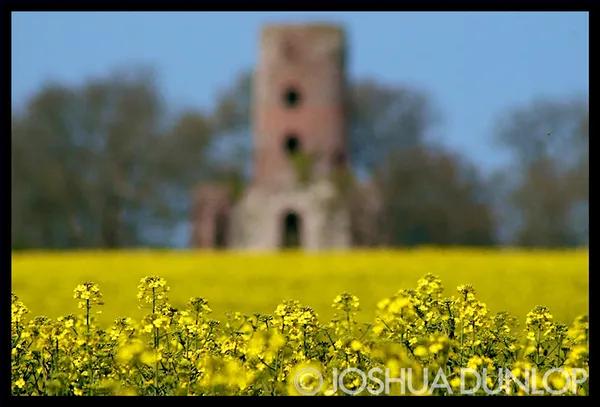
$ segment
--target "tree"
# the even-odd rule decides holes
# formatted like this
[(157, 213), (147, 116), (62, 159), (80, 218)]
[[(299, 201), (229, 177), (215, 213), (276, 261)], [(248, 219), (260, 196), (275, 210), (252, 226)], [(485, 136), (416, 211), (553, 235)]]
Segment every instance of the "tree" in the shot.
[(379, 167), (375, 177), (374, 182), (382, 198), (382, 209), (379, 215), (378, 222), (381, 232), (380, 237), (384, 245), (395, 246), (410, 246), (426, 244), (437, 245), (459, 245), (476, 246), (493, 244), (495, 229), (494, 219), (486, 192), (486, 185), (480, 178), (475, 168), (459, 156), (433, 147), (418, 146), (401, 150), (396, 150), (386, 158), (385, 164)]
[(143, 68), (117, 71), (106, 77), (91, 79), (79, 87), (68, 87), (57, 84), (48, 84), (28, 102), (23, 112), (13, 115), (12, 140), (13, 197), (12, 228), (13, 247), (37, 247), (52, 248), (97, 247), (110, 248), (167, 243), (149, 236), (154, 228), (172, 228), (182, 210), (178, 205), (203, 172), (204, 149), (210, 137), (210, 120), (199, 113), (185, 113), (171, 129), (152, 71)]
[(500, 209), (506, 218), (511, 218), (516, 225), (510, 243), (528, 246), (570, 246), (584, 244), (588, 241), (589, 205), (589, 116), (587, 98), (578, 96), (565, 99), (546, 98), (534, 100), (530, 104), (514, 108), (501, 115), (497, 124), (496, 141), (510, 152), (513, 158), (510, 169), (504, 170), (502, 175), (508, 187), (508, 197)]
[(351, 84), (349, 106), (350, 131), (349, 148), (353, 167), (362, 174), (372, 175), (380, 163), (385, 160), (391, 151), (412, 149), (429, 143), (434, 130), (441, 121), (441, 114), (435, 106), (431, 97), (425, 92), (418, 89), (406, 86), (391, 86), (368, 79), (364, 79)]

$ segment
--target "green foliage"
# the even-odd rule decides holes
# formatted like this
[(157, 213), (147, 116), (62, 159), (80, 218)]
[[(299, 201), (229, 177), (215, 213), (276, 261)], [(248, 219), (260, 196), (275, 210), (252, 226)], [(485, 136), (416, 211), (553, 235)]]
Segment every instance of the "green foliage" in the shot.
[(308, 153), (304, 152), (294, 152), (290, 157), (293, 167), (296, 172), (300, 184), (305, 185), (309, 183), (311, 179), (314, 159)]
[(210, 173), (206, 154), (213, 132), (211, 118), (200, 112), (190, 111), (179, 112), (172, 120), (153, 75), (142, 68), (91, 79), (81, 86), (48, 85), (33, 96), (22, 111), (13, 113), (11, 134), (12, 148), (12, 223), (11, 238), (13, 247), (58, 249), (100, 247), (109, 248), (159, 244), (166, 245), (168, 233), (144, 233), (147, 228), (168, 230), (188, 216), (187, 205), (182, 205), (183, 199), (189, 199), (189, 191), (199, 182), (205, 181)]

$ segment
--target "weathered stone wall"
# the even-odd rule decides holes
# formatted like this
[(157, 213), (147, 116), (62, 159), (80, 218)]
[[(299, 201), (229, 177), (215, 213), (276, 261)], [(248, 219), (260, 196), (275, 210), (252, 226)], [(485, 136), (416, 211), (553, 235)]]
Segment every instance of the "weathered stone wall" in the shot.
[(231, 245), (232, 233), (232, 224), (231, 213), (232, 209), (231, 192), (227, 187), (220, 185), (214, 185), (202, 185), (195, 189), (193, 193), (191, 220), (192, 229), (191, 244), (192, 248), (213, 248), (218, 245), (216, 241), (217, 233), (217, 228), (221, 219), (225, 222), (222, 224), (225, 243), (227, 246)]
[(326, 180), (319, 182), (315, 182), (304, 188), (292, 184), (288, 187), (275, 190), (267, 188), (256, 187), (248, 190), (235, 209), (234, 216), (236, 227), (233, 244), (234, 248), (243, 250), (272, 251), (281, 247), (284, 228), (284, 220), (287, 213), (292, 212), (296, 213), (301, 219), (300, 233), (302, 241), (302, 248), (307, 251), (330, 250), (344, 249), (350, 247), (350, 226), (348, 214), (345, 207), (331, 208), (328, 203), (335, 191)]

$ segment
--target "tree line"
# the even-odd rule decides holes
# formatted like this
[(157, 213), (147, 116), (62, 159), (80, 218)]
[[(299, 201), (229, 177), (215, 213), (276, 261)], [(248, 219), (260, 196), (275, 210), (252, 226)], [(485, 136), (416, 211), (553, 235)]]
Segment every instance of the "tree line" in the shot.
[[(115, 70), (104, 77), (91, 78), (81, 85), (46, 84), (20, 108), (13, 108), (11, 136), (11, 242), (13, 250), (28, 249), (167, 247), (177, 226), (189, 219), (191, 189), (200, 182), (220, 181), (242, 188), (249, 181), (252, 146), (250, 127), (251, 73), (243, 72), (218, 94), (210, 111), (196, 109), (174, 112), (162, 97), (154, 70), (145, 67)], [(535, 99), (499, 114), (492, 134), (475, 134), (470, 137), (492, 137), (498, 148), (510, 154), (511, 164), (488, 177), (462, 154), (443, 146), (434, 136), (443, 117), (430, 93), (410, 86), (395, 86), (366, 78), (349, 83), (349, 159), (358, 178), (369, 180), (380, 192), (381, 210), (375, 221), (360, 225), (360, 213), (356, 213), (356, 240), (367, 246), (453, 245), (486, 246), (499, 244), (532, 247), (565, 247), (589, 244), (589, 112), (587, 95), (558, 98)]]

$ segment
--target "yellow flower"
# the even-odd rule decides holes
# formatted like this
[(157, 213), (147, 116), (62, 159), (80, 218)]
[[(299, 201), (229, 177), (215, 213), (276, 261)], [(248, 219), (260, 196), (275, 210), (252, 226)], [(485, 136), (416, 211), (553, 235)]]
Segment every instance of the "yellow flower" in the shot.
[(388, 306), (389, 302), (390, 304), (390, 300), (389, 298), (385, 298), (377, 303), (377, 308), (381, 310)]
[(388, 308), (390, 313), (396, 314), (401, 312), (402, 309), (410, 305), (410, 300), (406, 298), (397, 298), (390, 304)]
[(322, 391), (326, 390), (324, 384), (322, 371), (321, 367), (315, 364), (299, 364), (292, 369), (287, 376), (287, 389), (289, 395), (298, 395), (317, 394)]
[(141, 362), (147, 365), (152, 365), (158, 360), (154, 352), (150, 351), (146, 351), (141, 354), (140, 359)]
[(549, 381), (552, 386), (555, 390), (561, 390), (565, 388), (566, 386), (566, 380), (563, 374), (552, 374), (550, 379)]
[(362, 345), (359, 341), (355, 340), (354, 339), (351, 343), (351, 349), (354, 351), (358, 351), (362, 349)]
[(373, 326), (372, 331), (377, 335), (379, 335), (383, 332), (385, 328), (383, 324), (378, 324)]
[(428, 355), (428, 351), (426, 347), (422, 346), (418, 346), (414, 351), (414, 355), (420, 357), (425, 357)]
[(286, 342), (285, 337), (279, 333), (275, 333), (275, 334), (271, 336), (269, 341), (269, 345), (271, 348), (278, 349), (284, 346)]
[(26, 383), (24, 379), (23, 378), (19, 378), (16, 382), (15, 380), (15, 386), (19, 387), (17, 388), (22, 388), (24, 387)]
[(430, 345), (429, 350), (429, 352), (435, 354), (439, 352), (439, 351), (443, 349), (443, 345), (442, 345), (438, 343), (433, 343), (435, 344)]

